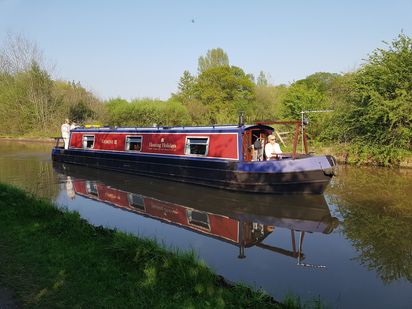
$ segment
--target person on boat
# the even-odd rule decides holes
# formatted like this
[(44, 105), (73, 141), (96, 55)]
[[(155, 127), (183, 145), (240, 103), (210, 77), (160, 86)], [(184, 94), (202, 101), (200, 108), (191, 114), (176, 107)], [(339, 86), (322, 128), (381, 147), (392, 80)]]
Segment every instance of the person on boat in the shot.
[(262, 161), (263, 157), (263, 147), (264, 143), (263, 139), (260, 138), (256, 136), (255, 135), (256, 139), (252, 146), (251, 146), (253, 153), (252, 161)]
[(70, 131), (71, 127), (70, 124), (69, 119), (66, 118), (64, 124), (62, 124), (61, 129), (62, 139), (63, 137), (64, 143), (64, 148), (67, 149), (68, 149), (69, 143)]
[(272, 159), (276, 159), (280, 158), (280, 154), (282, 154), (282, 149), (281, 151), (280, 146), (277, 142), (276, 144), (276, 136), (272, 134), (268, 136), (268, 142), (265, 146), (265, 153), (266, 157), (268, 160)]
[(76, 122), (73, 121), (70, 126), (70, 130), (72, 130), (79, 127), (76, 123)]

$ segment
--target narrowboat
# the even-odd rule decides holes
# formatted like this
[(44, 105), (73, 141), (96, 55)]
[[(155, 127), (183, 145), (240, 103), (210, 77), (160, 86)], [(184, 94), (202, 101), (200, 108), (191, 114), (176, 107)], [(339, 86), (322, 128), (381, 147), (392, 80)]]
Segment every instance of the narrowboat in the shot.
[[(155, 179), (148, 180), (141, 176), (127, 175), (117, 175), (107, 171), (94, 169), (86, 167), (54, 162), (53, 166), (71, 199), (84, 198), (104, 203), (116, 208), (141, 216), (152, 219), (226, 242), (239, 248), (239, 258), (245, 258), (245, 249), (253, 246), (298, 259), (299, 263), (305, 258), (302, 249), (305, 233), (318, 233), (329, 234), (338, 226), (339, 220), (331, 215), (327, 204), (323, 195), (308, 195), (280, 196), (256, 194), (234, 193), (222, 190), (217, 192), (210, 188)], [(286, 229), (291, 231), (291, 248), (277, 247), (265, 242), (265, 238), (278, 229)], [(300, 237), (297, 245), (296, 232)]]
[(59, 146), (59, 138), (52, 152), (52, 157), (54, 161), (147, 176), (188, 183), (245, 192), (282, 194), (293, 193), (305, 193), (322, 194), (333, 176), (336, 163), (331, 155), (318, 156), (308, 153), (306, 139), (304, 133), (302, 142), (305, 146), (305, 153), (297, 154), (297, 142), (301, 126), (301, 122), (287, 122), (296, 125), (292, 153), (285, 153), (273, 160), (268, 160), (263, 156), (256, 156), (257, 149), (253, 147), (257, 142), (264, 146), (269, 135), (274, 134), (274, 128), (263, 123), (250, 124), (180, 127), (94, 127), (88, 128), (82, 127), (71, 130), (68, 149)]

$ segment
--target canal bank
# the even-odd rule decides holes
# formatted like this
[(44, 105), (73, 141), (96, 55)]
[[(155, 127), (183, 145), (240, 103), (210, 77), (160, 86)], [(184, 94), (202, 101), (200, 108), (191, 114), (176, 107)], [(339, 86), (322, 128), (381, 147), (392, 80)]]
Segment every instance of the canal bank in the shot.
[[(112, 230), (91, 226), (74, 213), (62, 212), (50, 203), (30, 196), (23, 192), (7, 185), (0, 185), (0, 245), (2, 249), (0, 255), (0, 292), (0, 307), (12, 308), (19, 302), (24, 307), (110, 307), (115, 308), (128, 307), (194, 307), (198, 308), (251, 307), (280, 308), (284, 307), (264, 292), (252, 290), (245, 286), (228, 284), (220, 277), (214, 274), (191, 253), (171, 253), (150, 240), (144, 240)], [(14, 290), (15, 300), (10, 287)]]

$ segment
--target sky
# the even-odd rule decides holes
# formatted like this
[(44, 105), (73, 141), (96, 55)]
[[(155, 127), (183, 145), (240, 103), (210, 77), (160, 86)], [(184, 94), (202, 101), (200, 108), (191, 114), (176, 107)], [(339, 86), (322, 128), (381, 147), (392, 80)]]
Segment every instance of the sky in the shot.
[(51, 72), (52, 78), (78, 82), (103, 100), (119, 97), (129, 100), (137, 98), (156, 98), (165, 100), (177, 91), (179, 80), (185, 70), (197, 75), (198, 58), (214, 48), (221, 48), (227, 53), (230, 63), (257, 77), (262, 70), (273, 85), (288, 84), (317, 72), (344, 73), (358, 69), (373, 50), (388, 47), (383, 42), (392, 42), (401, 32), (412, 38), (412, 0), (357, 0), (335, 1), (331, 0), (291, 1), (239, 0), (153, 0), (149, 1), (105, 0), (0, 0), (0, 48), (9, 34), (18, 34), (35, 43), (42, 52), (45, 59), (53, 68)]

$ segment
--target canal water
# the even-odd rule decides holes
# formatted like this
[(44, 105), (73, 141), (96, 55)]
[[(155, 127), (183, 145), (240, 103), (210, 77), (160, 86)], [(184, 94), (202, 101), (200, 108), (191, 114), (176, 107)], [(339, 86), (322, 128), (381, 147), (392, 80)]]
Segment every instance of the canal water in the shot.
[(298, 295), (303, 302), (320, 298), (328, 306), (334, 308), (412, 308), (412, 171), (339, 166), (339, 175), (334, 179), (323, 196), (282, 196), (242, 194), (165, 181), (61, 164), (53, 164), (50, 157), (51, 144), (22, 142), (0, 141), (0, 182), (11, 183), (39, 196), (49, 198), (60, 208), (78, 212), (90, 223), (116, 229), (142, 237), (150, 237), (171, 250), (191, 250), (214, 271), (230, 281), (243, 283), (254, 288), (261, 288), (280, 300), (289, 294)]

